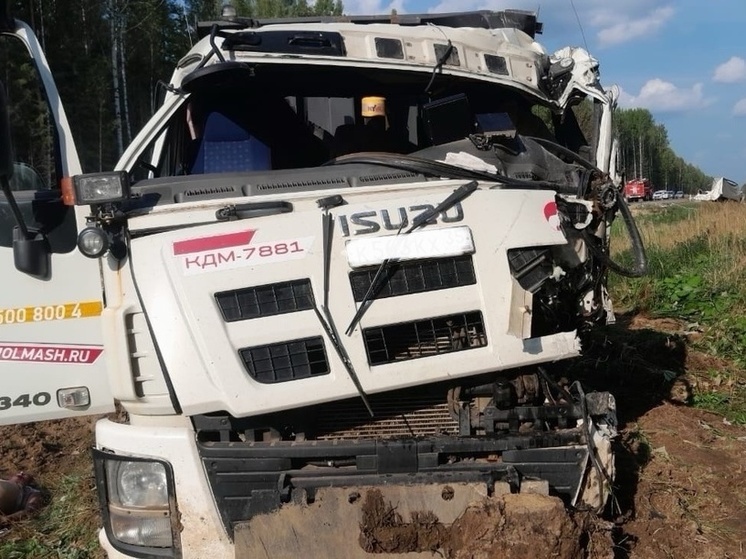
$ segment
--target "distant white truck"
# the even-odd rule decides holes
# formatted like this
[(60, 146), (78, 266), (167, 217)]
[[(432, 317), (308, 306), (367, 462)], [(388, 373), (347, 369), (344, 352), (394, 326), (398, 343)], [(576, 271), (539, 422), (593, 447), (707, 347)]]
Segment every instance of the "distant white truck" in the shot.
[(730, 200), (740, 202), (744, 202), (744, 192), (743, 187), (731, 180), (724, 177), (718, 177), (713, 180), (712, 186), (709, 191), (701, 191), (693, 197), (693, 200), (702, 201), (711, 201)]

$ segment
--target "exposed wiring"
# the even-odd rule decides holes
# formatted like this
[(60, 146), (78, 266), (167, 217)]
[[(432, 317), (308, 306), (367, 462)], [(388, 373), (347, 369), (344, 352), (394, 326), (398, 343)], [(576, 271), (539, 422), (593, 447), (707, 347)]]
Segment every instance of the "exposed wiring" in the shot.
[(586, 244), (593, 254), (598, 258), (611, 270), (622, 276), (634, 278), (641, 277), (647, 274), (648, 270), (648, 261), (641, 235), (628, 206), (623, 197), (619, 197), (618, 202), (619, 210), (625, 223), (626, 228), (631, 241), (635, 263), (634, 267), (626, 268), (612, 260), (605, 250), (599, 247), (586, 228), (580, 233)]
[(442, 70), (443, 65), (445, 64), (451, 55), (454, 49), (452, 42), (441, 28), (431, 23), (429, 25), (439, 30), (447, 41), (447, 48), (439, 58), (437, 61), (432, 73), (429, 81), (424, 91), (429, 97), (431, 94), (431, 90), (437, 73)]

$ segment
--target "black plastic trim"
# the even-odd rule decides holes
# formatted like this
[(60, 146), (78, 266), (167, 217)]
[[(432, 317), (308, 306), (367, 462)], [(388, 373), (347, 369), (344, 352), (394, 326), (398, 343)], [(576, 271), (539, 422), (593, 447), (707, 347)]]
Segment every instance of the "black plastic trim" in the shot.
[[(428, 292), (471, 285), (476, 284), (476, 276), (472, 258), (469, 254), (455, 257), (427, 260), (409, 261), (392, 264), (387, 272), (385, 281), (380, 282), (380, 287), (371, 299), (380, 299), (397, 296)], [(361, 302), (372, 282), (378, 266), (350, 272), (349, 276), (355, 302)]]
[(215, 299), (225, 322), (233, 322), (314, 309), (314, 300), (310, 279), (295, 280), (215, 293)]
[(344, 41), (340, 33), (327, 31), (284, 30), (255, 32), (251, 31), (241, 31), (224, 35), (222, 46), (223, 50), (262, 52), (293, 54), (309, 54), (323, 56), (346, 56)]
[[(286, 503), (296, 502), (305, 495), (312, 499), (315, 489), (323, 487), (373, 487), (383, 485), (411, 485), (468, 482), (484, 483), (489, 494), (497, 480), (519, 485), (522, 478), (548, 480), (551, 494), (560, 496), (568, 503), (572, 500), (582, 480), (588, 452), (580, 429), (574, 429), (547, 433), (490, 437), (438, 437), (415, 439), (341, 441), (215, 442), (198, 442), (197, 447), (224, 526), (232, 538), (234, 524), (278, 509)], [(473, 457), (502, 455), (502, 461), (473, 461)], [(466, 460), (451, 462), (454, 456), (464, 456)]]
[[(263, 384), (274, 384), (317, 377), (329, 374), (330, 370), (323, 339), (319, 336), (239, 349), (239, 356), (252, 379)], [(261, 367), (256, 366), (261, 363)]]
[(213, 24), (217, 24), (222, 29), (235, 29), (260, 28), (267, 25), (305, 23), (315, 23), (396, 24), (404, 26), (418, 26), (431, 24), (439, 26), (459, 28), (464, 27), (473, 27), (490, 29), (505, 28), (517, 28), (532, 37), (543, 32), (543, 24), (537, 21), (536, 12), (509, 9), (501, 11), (480, 10), (445, 13), (432, 13), (365, 15), (319, 16), (288, 18), (265, 18), (257, 19), (237, 18), (233, 21), (207, 21), (198, 23), (198, 34), (200, 38), (208, 35)]
[[(370, 365), (374, 366), (407, 360), (416, 359), (469, 350), (487, 346), (485, 326), (481, 312), (474, 311), (458, 314), (368, 328), (363, 330), (366, 351)], [(417, 354), (413, 356), (411, 349), (414, 345), (418, 347)]]

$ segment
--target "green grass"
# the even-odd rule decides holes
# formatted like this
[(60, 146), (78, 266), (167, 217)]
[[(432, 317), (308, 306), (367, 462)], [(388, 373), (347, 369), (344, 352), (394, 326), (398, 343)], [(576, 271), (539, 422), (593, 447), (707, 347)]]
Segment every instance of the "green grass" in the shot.
[[(746, 204), (699, 203), (678, 205), (639, 211), (636, 220), (646, 244), (650, 273), (644, 278), (634, 279), (611, 276), (609, 287), (612, 298), (617, 306), (632, 312), (640, 312), (652, 317), (670, 317), (702, 330), (703, 334), (692, 344), (692, 348), (717, 357), (733, 364), (733, 371), (720, 371), (719, 375), (729, 375), (729, 382), (715, 386), (705, 378), (693, 398), (693, 405), (722, 414), (733, 422), (746, 423), (746, 284)], [(615, 260), (624, 263), (632, 262), (631, 250), (620, 223), (615, 223), (612, 229), (612, 246)]]
[(10, 531), (0, 540), (0, 559), (101, 559), (105, 556), (98, 543), (97, 531), (100, 524), (99, 509), (92, 477), (88, 472), (63, 476), (47, 488), (52, 497), (48, 505), (35, 518), (13, 524)]
[(698, 380), (699, 386), (693, 397), (693, 406), (717, 413), (728, 419), (732, 423), (746, 425), (746, 381), (742, 372), (736, 371), (710, 370)]

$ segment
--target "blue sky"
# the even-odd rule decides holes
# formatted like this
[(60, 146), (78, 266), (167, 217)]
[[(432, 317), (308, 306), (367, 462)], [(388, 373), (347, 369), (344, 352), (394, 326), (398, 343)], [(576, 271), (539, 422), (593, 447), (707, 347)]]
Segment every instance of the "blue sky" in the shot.
[[(588, 49), (599, 60), (603, 85), (617, 84), (622, 90), (620, 107), (646, 107), (668, 131), (670, 143), (676, 153), (709, 175), (727, 177), (740, 183), (746, 182), (746, 0), (573, 0), (581, 23)], [(570, 0), (410, 0), (344, 0), (345, 13), (388, 13), (393, 7), (401, 13), (515, 8), (539, 11), (539, 18), (544, 24), (544, 33), (537, 38), (550, 52), (567, 45), (584, 46), (584, 40)]]

